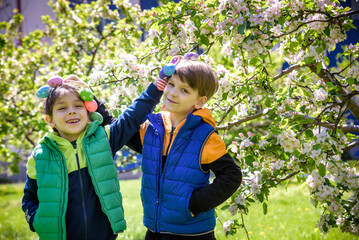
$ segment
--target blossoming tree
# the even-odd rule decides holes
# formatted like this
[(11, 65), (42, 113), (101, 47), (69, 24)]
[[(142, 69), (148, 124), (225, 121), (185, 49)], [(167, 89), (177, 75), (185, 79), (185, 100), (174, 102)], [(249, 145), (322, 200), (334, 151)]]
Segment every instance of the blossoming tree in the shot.
[[(345, 231), (359, 236), (359, 175), (354, 167), (341, 160), (342, 153), (356, 145), (352, 132), (359, 132), (359, 127), (347, 124), (344, 113), (349, 111), (359, 120), (359, 103), (357, 97), (359, 90), (359, 44), (345, 46), (335, 67), (330, 68), (328, 55), (338, 44), (346, 39), (346, 33), (354, 27), (349, 17), (359, 13), (348, 8), (343, 8), (338, 0), (268, 0), (264, 1), (234, 0), (184, 0), (179, 3), (164, 0), (160, 7), (144, 11), (124, 0), (113, 0), (116, 10), (109, 10), (110, 1), (99, 0), (90, 4), (81, 4), (72, 9), (67, 1), (50, 2), (56, 14), (56, 20), (44, 15), (45, 29), (32, 32), (29, 36), (19, 36), (16, 30), (23, 19), (17, 14), (11, 22), (0, 25), (6, 32), (0, 35), (0, 75), (1, 155), (15, 166), (24, 153), (14, 149), (30, 150), (46, 129), (46, 123), (41, 118), (41, 103), (34, 96), (38, 87), (44, 84), (50, 74), (77, 74), (90, 85), (97, 95), (108, 98), (108, 106), (115, 115), (121, 112), (158, 73), (159, 69), (175, 55), (195, 51), (201, 54), (200, 60), (209, 64), (217, 72), (220, 82), (220, 89), (207, 105), (215, 117), (218, 129), (228, 145), (229, 150), (244, 172), (243, 184), (230, 199), (226, 207), (234, 217), (249, 213), (249, 206), (254, 202), (261, 203), (266, 214), (268, 197), (272, 189), (282, 182), (292, 179), (307, 185), (310, 191), (311, 202), (324, 211), (316, 226), (324, 233), (336, 226)], [(224, 223), (224, 230), (229, 234), (234, 234), (242, 225), (235, 219)], [(289, 67), (283, 68), (284, 62)]]

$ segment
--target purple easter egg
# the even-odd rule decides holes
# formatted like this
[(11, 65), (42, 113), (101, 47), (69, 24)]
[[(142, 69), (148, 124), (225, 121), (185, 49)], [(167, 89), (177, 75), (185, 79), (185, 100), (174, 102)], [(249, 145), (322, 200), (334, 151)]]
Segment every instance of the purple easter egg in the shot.
[(168, 76), (167, 75), (166, 76), (163, 70), (163, 68), (162, 68), (159, 73), (159, 78), (164, 79)]
[(166, 65), (163, 67), (163, 71), (165, 75), (166, 74), (168, 76), (172, 76), (174, 74), (175, 70), (175, 65), (172, 63), (170, 63)]
[(199, 55), (198, 54), (193, 52), (189, 52), (190, 53), (187, 53), (184, 55), (184, 59), (189, 60), (191, 60), (196, 61), (199, 57)]
[(36, 95), (39, 98), (46, 98), (48, 97), (50, 92), (52, 88), (53, 87), (51, 87), (47, 85), (40, 87), (37, 92)]
[(47, 82), (49, 86), (54, 87), (58, 86), (62, 84), (63, 84), (63, 80), (62, 78), (58, 76), (53, 76), (55, 77), (51, 77), (48, 81), (49, 82)]

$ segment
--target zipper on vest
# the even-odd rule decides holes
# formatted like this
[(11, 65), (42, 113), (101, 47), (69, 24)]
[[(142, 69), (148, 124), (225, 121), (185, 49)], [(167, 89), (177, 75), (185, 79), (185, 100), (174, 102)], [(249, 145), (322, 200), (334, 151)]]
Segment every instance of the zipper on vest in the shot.
[(75, 152), (77, 163), (79, 175), (80, 184), (81, 190), (82, 206), (84, 214), (85, 230), (85, 239), (88, 239), (87, 224), (87, 220), (86, 209), (84, 195), (84, 190), (82, 177), (80, 169), (79, 158), (78, 159), (77, 149), (73, 149), (75, 150)]
[(161, 157), (162, 166), (161, 167), (162, 172), (163, 172), (167, 159), (167, 157), (169, 153), (170, 147), (173, 139), (173, 135), (174, 133), (175, 127), (172, 127), (172, 129), (170, 133), (170, 138), (168, 146), (167, 146), (165, 158)]
[(162, 194), (163, 178), (162, 174), (166, 163), (169, 152), (170, 148), (173, 138), (175, 127), (172, 127), (170, 134), (170, 138), (169, 143), (166, 150), (166, 161), (164, 162), (163, 163), (164, 158), (162, 156), (162, 152), (161, 150), (160, 156), (161, 162), (160, 160), (159, 168), (158, 173), (159, 171), (158, 178), (158, 182), (157, 184), (158, 188), (156, 205), (156, 209), (155, 226), (155, 232), (158, 232), (160, 228), (160, 222), (159, 220), (161, 208), (160, 204), (162, 199)]
[(168, 157), (169, 149), (171, 145), (172, 140), (175, 128), (173, 126), (172, 129), (170, 133), (170, 138), (169, 143), (167, 147), (166, 153), (166, 157), (167, 155)]

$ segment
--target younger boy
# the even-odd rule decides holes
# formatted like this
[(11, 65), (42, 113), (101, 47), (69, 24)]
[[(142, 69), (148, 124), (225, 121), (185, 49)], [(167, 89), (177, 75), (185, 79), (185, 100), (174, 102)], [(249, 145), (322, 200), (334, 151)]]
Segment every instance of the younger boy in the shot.
[[(158, 102), (162, 94), (152, 83), (131, 106), (115, 121), (104, 127), (100, 126), (100, 122), (96, 120), (91, 122), (87, 108), (78, 91), (75, 84), (63, 83), (61, 79), (56, 79), (62, 82), (49, 92), (45, 102), (45, 116), (47, 123), (55, 130), (46, 134), (39, 142), (28, 161), (27, 170), (27, 179), (25, 185), (22, 207), (31, 230), (36, 232), (42, 240), (71, 239), (78, 240), (85, 239), (89, 240), (110, 239), (116, 239), (117, 233), (127, 229), (122, 204), (122, 197), (120, 191), (117, 171), (113, 161), (113, 156), (139, 129), (140, 125), (145, 119), (146, 114), (150, 113)], [(100, 105), (100, 111), (104, 106)]]

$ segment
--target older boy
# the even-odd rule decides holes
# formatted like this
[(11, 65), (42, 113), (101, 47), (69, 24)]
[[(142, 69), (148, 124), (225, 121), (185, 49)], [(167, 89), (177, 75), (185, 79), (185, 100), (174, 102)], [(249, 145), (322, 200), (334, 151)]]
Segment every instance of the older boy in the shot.
[[(214, 230), (216, 222), (213, 209), (222, 203), (235, 192), (241, 183), (242, 177), (241, 171), (227, 151), (224, 143), (216, 132), (214, 119), (209, 110), (202, 108), (207, 100), (211, 98), (218, 88), (218, 80), (216, 75), (208, 65), (197, 61), (191, 61), (184, 58), (176, 66), (176, 72), (169, 80), (164, 92), (165, 109), (158, 114), (152, 114), (148, 116), (149, 120), (142, 125), (139, 133), (134, 136), (127, 145), (133, 149), (143, 154), (142, 167), (143, 173), (141, 195), (144, 213), (143, 222), (148, 229), (145, 239), (215, 239)], [(213, 182), (209, 183), (210, 170), (216, 175)]]

